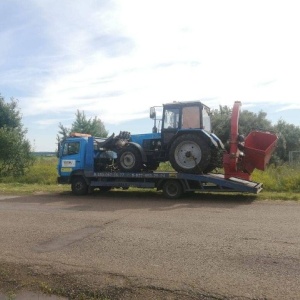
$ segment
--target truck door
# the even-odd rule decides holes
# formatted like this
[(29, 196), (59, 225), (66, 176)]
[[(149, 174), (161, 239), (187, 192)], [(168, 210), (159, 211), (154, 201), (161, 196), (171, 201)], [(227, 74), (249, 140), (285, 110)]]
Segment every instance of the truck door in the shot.
[(69, 176), (73, 171), (83, 169), (84, 167), (84, 153), (83, 149), (82, 140), (66, 140), (62, 145), (61, 154), (60, 152), (59, 174), (62, 176)]
[(178, 108), (171, 107), (169, 108), (165, 108), (164, 111), (162, 129), (162, 139), (163, 145), (168, 145), (169, 141), (175, 136), (177, 132), (180, 127), (180, 109)]

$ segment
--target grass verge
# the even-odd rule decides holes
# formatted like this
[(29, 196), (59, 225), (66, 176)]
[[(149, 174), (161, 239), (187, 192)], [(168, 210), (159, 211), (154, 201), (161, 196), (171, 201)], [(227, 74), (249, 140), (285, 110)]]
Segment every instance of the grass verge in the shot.
[[(56, 184), (57, 173), (56, 168), (57, 162), (57, 158), (53, 157), (37, 157), (34, 164), (23, 176), (16, 178), (4, 177), (0, 178), (0, 194), (27, 194), (50, 193), (57, 193), (70, 191), (70, 185), (60, 185)], [(264, 172), (255, 170), (252, 177), (253, 181), (258, 182), (262, 182), (264, 189), (256, 198), (258, 200), (300, 200), (300, 165), (293, 166), (286, 164), (279, 166), (270, 165)], [(169, 162), (161, 163), (158, 171), (171, 171), (173, 170)], [(132, 188), (121, 193), (136, 192), (145, 192), (150, 190), (144, 189), (136, 189)], [(155, 192), (155, 188), (150, 191)], [(215, 195), (218, 193), (214, 193), (211, 195)], [(233, 195), (228, 193), (225, 195)], [(201, 198), (206, 197), (202, 195)]]
[[(277, 192), (267, 191), (263, 190), (263, 191), (256, 195), (256, 194), (216, 192), (214, 193), (197, 193), (190, 195), (183, 196), (183, 198), (188, 198), (206, 200), (227, 200), (229, 199), (234, 200), (250, 198), (253, 200), (275, 200), (298, 201), (300, 200), (300, 192)], [(71, 192), (71, 188), (70, 185), (49, 185), (35, 184), (13, 183), (0, 183), (0, 194), (9, 195), (32, 195), (43, 194), (56, 193)], [(113, 190), (115, 196), (117, 192), (118, 197), (122, 197), (127, 198), (131, 196), (134, 197), (138, 196), (140, 193), (147, 194), (148, 197), (157, 197), (156, 189), (148, 189), (130, 188), (128, 190), (114, 189)], [(104, 195), (109, 196), (110, 192)], [(93, 193), (97, 194), (97, 190)]]

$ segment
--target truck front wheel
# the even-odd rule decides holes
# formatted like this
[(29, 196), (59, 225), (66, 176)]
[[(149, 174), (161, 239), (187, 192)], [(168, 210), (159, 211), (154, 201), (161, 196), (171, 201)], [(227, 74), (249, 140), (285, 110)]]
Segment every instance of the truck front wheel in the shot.
[(75, 195), (86, 195), (88, 192), (88, 186), (84, 178), (80, 176), (73, 177), (71, 185), (72, 191)]
[(211, 153), (209, 145), (201, 138), (194, 134), (180, 135), (172, 144), (170, 148), (169, 157), (172, 166), (176, 171), (197, 174), (203, 173), (206, 169), (211, 159)]

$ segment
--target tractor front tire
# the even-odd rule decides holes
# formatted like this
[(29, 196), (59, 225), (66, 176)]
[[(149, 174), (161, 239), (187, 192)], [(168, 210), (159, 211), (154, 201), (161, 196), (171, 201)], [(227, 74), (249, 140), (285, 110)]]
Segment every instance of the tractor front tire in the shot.
[(210, 147), (207, 142), (200, 137), (194, 134), (185, 134), (187, 135), (182, 135), (175, 139), (170, 148), (169, 156), (169, 160), (173, 168), (178, 172), (190, 173), (195, 174), (202, 174), (207, 168), (210, 162), (211, 158), (211, 151)]
[(139, 172), (141, 171), (143, 166), (142, 157), (140, 151), (135, 147), (131, 145), (128, 145), (120, 150), (117, 154), (118, 155), (117, 160), (118, 169), (121, 171), (126, 172)]

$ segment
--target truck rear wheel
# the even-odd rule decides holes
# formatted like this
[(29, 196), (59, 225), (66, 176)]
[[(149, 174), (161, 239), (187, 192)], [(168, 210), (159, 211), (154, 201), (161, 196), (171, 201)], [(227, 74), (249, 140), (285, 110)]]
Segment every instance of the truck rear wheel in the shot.
[(163, 193), (166, 198), (171, 199), (176, 199), (180, 198), (183, 193), (183, 189), (182, 185), (179, 180), (175, 180), (175, 179), (173, 180), (166, 180), (163, 185)]
[(173, 168), (179, 172), (184, 172), (188, 173), (199, 174), (203, 173), (206, 169), (211, 159), (211, 153), (209, 145), (205, 141), (199, 137), (193, 134), (189, 134), (185, 135), (181, 135), (172, 143), (169, 154), (169, 159)]
[(71, 187), (72, 191), (75, 195), (86, 195), (88, 192), (88, 186), (84, 178), (80, 176), (77, 176), (72, 179)]
[(117, 163), (118, 167), (121, 171), (128, 172), (140, 172), (142, 168), (143, 167), (141, 154), (137, 148), (131, 145), (130, 145), (123, 148), (118, 152)]

